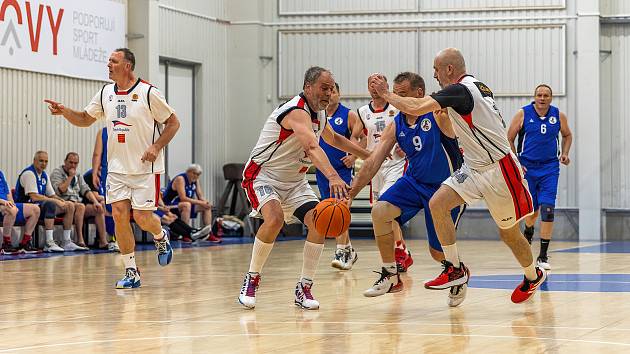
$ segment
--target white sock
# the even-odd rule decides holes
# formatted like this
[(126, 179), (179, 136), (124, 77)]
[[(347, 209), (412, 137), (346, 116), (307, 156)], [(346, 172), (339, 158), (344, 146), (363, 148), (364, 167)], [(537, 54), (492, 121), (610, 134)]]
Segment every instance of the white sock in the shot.
[(460, 262), (457, 248), (456, 243), (451, 244), (453, 245), (443, 246), (442, 247), (445, 257), (445, 258), (448, 262), (452, 263), (455, 268), (459, 268), (460, 266)]
[(305, 241), (303, 252), (303, 265), (302, 269), (301, 278), (306, 278), (310, 280), (313, 280), (320, 257), (324, 248), (324, 244), (318, 244), (307, 241)]
[(165, 233), (163, 229), (161, 229), (161, 231), (157, 234), (153, 234), (154, 240), (158, 240), (158, 241), (163, 239), (165, 237)]
[(72, 230), (63, 230), (63, 238), (65, 242), (71, 242), (71, 236)]
[(396, 274), (398, 273), (397, 266), (395, 262), (389, 263), (384, 262), (383, 264), (382, 262), (382, 267), (383, 267), (391, 274)]
[(53, 234), (54, 230), (45, 230), (46, 243), (49, 243), (54, 241)]
[(531, 262), (533, 263), (526, 267), (523, 267), (523, 269), (525, 276), (528, 280), (533, 281), (537, 279), (538, 277), (536, 270), (535, 263), (536, 262)]
[(132, 253), (121, 255), (123, 262), (125, 266), (125, 269), (130, 268), (137, 269), (135, 258), (135, 254), (133, 251)]
[(348, 248), (352, 245), (349, 243), (347, 244), (337, 244), (336, 247), (338, 249), (343, 249)]
[(257, 238), (256, 237), (253, 246), (251, 259), (250, 263), (249, 272), (260, 273), (275, 243), (265, 243)]

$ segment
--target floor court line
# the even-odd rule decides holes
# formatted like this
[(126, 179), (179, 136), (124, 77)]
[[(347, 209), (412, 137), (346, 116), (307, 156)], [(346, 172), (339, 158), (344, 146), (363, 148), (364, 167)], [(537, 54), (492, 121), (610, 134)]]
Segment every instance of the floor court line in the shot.
[(493, 335), (471, 334), (454, 334), (450, 333), (446, 334), (422, 333), (390, 332), (366, 332), (362, 333), (344, 332), (322, 332), (314, 333), (295, 332), (291, 333), (248, 334), (247, 333), (227, 334), (217, 334), (174, 336), (163, 336), (98, 340), (60, 343), (0, 349), (0, 353), (59, 347), (126, 342), (131, 342), (157, 340), (199, 339), (206, 338), (233, 337), (268, 337), (308, 335), (311, 336), (345, 336), (349, 335), (360, 336), (389, 336), (393, 335), (419, 337), (456, 337), (479, 338), (506, 339), (510, 340), (515, 339), (523, 339), (546, 340), (561, 342), (610, 345), (630, 347), (630, 343), (576, 339), (544, 337), (526, 336), (507, 336)]

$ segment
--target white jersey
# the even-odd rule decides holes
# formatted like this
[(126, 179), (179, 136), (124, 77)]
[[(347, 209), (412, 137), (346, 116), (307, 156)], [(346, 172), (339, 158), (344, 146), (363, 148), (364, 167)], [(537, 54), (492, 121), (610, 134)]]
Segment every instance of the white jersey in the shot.
[(288, 130), (281, 126), (282, 119), (290, 112), (296, 109), (304, 110), (310, 115), (312, 128), (318, 140), (327, 122), (325, 111), (315, 111), (310, 108), (303, 94), (299, 94), (273, 111), (266, 121), (244, 171), (244, 180), (253, 180), (261, 171), (269, 179), (281, 182), (297, 182), (305, 179), (305, 174), (312, 164), (311, 160), (307, 156), (298, 138), (294, 135), (292, 130)]
[(497, 162), (507, 155), (511, 150), (507, 137), (506, 125), (494, 100), (492, 91), (484, 84), (472, 76), (466, 75), (461, 78), (459, 83), (451, 85), (440, 91), (431, 95), (444, 108), (448, 107), (448, 113), (463, 151), (464, 162), (471, 168), (478, 169), (488, 166)]
[(151, 174), (161, 174), (165, 172), (163, 150), (159, 152), (158, 156), (153, 163), (141, 161), (142, 155), (160, 136), (162, 129), (162, 125), (174, 112), (157, 89), (147, 82), (139, 79), (128, 91), (120, 91), (114, 83), (106, 84), (94, 97), (85, 109), (88, 114), (97, 120), (106, 119), (108, 138), (107, 150), (108, 172), (128, 175)]
[[(357, 112), (365, 128), (367, 137), (367, 150), (372, 151), (374, 150), (380, 141), (382, 134), (386, 127), (394, 121), (394, 119), (399, 112), (399, 110), (388, 103), (386, 105), (382, 110), (375, 110), (370, 103), (359, 108)], [(391, 152), (392, 159), (386, 159), (382, 164), (381, 169), (405, 164), (405, 158), (399, 156), (395, 152), (395, 148), (393, 148)]]

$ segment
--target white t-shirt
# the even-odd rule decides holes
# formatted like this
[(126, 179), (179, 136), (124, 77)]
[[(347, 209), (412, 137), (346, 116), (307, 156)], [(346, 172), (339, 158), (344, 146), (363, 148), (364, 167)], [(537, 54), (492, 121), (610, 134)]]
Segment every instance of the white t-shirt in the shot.
[[(35, 175), (32, 171), (25, 171), (20, 178), (20, 183), (24, 189), (25, 196), (27, 196), (31, 193), (39, 194), (37, 183), (37, 179)], [(45, 184), (45, 195), (49, 197), (56, 194), (49, 180), (42, 180), (42, 184)], [(39, 177), (40, 178), (44, 177), (41, 174)]]
[(108, 173), (115, 173), (132, 175), (147, 174), (161, 174), (165, 172), (163, 151), (159, 152), (155, 162), (142, 162), (141, 158), (144, 153), (159, 137), (163, 128), (162, 125), (174, 112), (157, 88), (146, 82), (139, 79), (128, 91), (120, 91), (114, 83), (105, 85), (94, 97), (85, 109), (88, 114), (97, 120), (106, 119), (108, 132), (107, 156), (108, 160)]
[[(386, 105), (382, 110), (375, 110), (372, 106), (372, 101), (370, 103), (359, 108), (357, 112), (361, 120), (366, 131), (367, 139), (367, 150), (373, 151), (379, 143), (383, 132), (387, 126), (393, 122), (395, 117), (399, 113), (398, 109), (388, 103)], [(400, 157), (395, 151), (395, 146), (391, 152), (391, 158), (386, 159), (381, 166), (381, 170), (393, 166), (404, 166), (405, 162), (405, 157)]]

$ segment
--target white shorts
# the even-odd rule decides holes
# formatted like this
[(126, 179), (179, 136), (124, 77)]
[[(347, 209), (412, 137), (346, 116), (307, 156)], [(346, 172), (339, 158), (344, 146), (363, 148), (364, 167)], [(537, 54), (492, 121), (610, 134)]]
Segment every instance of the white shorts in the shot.
[(284, 215), (284, 219), (286, 223), (298, 223), (301, 221), (293, 215), (296, 209), (309, 202), (319, 202), (318, 198), (306, 179), (296, 182), (280, 182), (270, 178), (265, 177), (263, 173), (259, 173), (254, 179), (245, 179), (243, 182), (243, 187), (252, 206), (252, 212), (249, 216), (262, 218), (261, 209), (268, 201), (277, 200), (280, 202)]
[(522, 170), (518, 160), (510, 153), (496, 163), (479, 170), (471, 169), (465, 164), (443, 183), (455, 190), (466, 203), (470, 204), (481, 199), (485, 201), (492, 216), (499, 228), (507, 229), (512, 227), (525, 217), (533, 213), (532, 197), (528, 189), (527, 181), (523, 177)]
[(156, 210), (158, 204), (160, 189), (160, 174), (129, 175), (114, 173), (108, 173), (106, 181), (106, 203), (111, 204), (118, 201), (125, 200), (131, 200), (132, 209), (141, 210)]
[(382, 166), (372, 179), (370, 186), (370, 202), (371, 204), (378, 200), (380, 196), (386, 192), (397, 180), (403, 176), (406, 167), (406, 163), (400, 163), (390, 166)]

